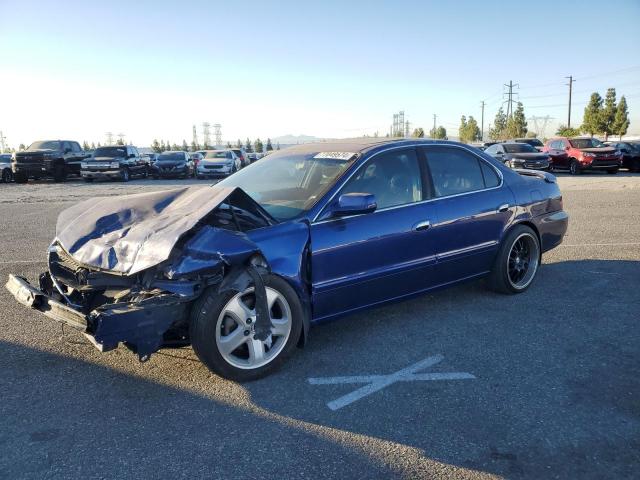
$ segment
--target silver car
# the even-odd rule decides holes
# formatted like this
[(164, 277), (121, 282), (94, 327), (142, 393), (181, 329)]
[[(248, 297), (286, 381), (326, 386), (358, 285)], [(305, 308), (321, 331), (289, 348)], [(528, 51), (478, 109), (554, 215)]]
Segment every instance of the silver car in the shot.
[(198, 164), (196, 171), (197, 178), (201, 179), (209, 177), (225, 177), (230, 175), (241, 169), (242, 165), (240, 157), (236, 155), (234, 151), (230, 149), (222, 149), (218, 150), (206, 150), (204, 157)]
[(12, 154), (0, 154), (0, 182), (5, 183), (10, 183), (13, 179), (12, 166), (11, 168)]

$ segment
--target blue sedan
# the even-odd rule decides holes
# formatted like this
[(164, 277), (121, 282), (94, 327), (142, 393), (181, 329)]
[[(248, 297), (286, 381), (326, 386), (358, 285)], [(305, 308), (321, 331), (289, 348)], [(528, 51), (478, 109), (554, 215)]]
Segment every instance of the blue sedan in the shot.
[(243, 382), (269, 374), (309, 338), (309, 325), (465, 281), (487, 277), (489, 287), (506, 295), (525, 292), (534, 281), (543, 253), (561, 244), (568, 222), (555, 176), (542, 171), (512, 170), (475, 148), (451, 141), (365, 139), (295, 146), (272, 154), (215, 185), (192, 187), (83, 202), (63, 212), (58, 219), (55, 238), (48, 252), (49, 265), (37, 288), (21, 277), (11, 275), (6, 286), (18, 301), (82, 332), (103, 352), (124, 343), (144, 361), (162, 346), (191, 344), (201, 361), (216, 374)]

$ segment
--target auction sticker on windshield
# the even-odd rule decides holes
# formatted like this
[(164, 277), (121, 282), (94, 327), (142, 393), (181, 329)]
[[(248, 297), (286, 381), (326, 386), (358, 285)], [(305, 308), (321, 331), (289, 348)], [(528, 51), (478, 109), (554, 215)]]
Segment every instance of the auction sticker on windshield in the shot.
[(328, 159), (345, 160), (349, 160), (357, 154), (353, 152), (320, 152), (313, 157), (316, 159)]

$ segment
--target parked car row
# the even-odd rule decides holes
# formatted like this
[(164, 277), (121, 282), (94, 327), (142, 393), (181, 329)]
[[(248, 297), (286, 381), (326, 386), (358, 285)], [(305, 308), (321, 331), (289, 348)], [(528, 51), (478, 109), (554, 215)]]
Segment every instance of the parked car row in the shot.
[(90, 153), (82, 150), (78, 142), (67, 140), (46, 140), (32, 143), (25, 151), (0, 156), (0, 179), (4, 182), (26, 183), (30, 179), (52, 178), (55, 182), (64, 182), (70, 174), (78, 176), (87, 182), (92, 182), (97, 179), (127, 181), (133, 178), (188, 178), (195, 177), (201, 179), (215, 177), (226, 177), (251, 164), (261, 157), (257, 154), (248, 154), (244, 149), (238, 148), (203, 150), (197, 152), (167, 151), (160, 153), (142, 154), (137, 147), (130, 145), (120, 145), (99, 147)]
[(494, 143), (484, 148), (485, 152), (512, 168), (521, 168), (539, 170), (567, 171), (573, 175), (577, 175), (585, 171), (603, 170), (610, 174), (616, 174), (620, 168), (627, 168), (633, 172), (640, 172), (640, 142), (610, 142), (604, 143), (597, 139), (589, 137), (557, 137), (548, 140), (543, 144), (539, 139), (517, 139), (504, 142)]

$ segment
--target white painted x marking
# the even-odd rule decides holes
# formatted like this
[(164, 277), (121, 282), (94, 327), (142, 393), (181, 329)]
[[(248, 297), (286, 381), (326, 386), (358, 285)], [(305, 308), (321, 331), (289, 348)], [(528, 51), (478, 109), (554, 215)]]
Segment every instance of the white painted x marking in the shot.
[(414, 373), (430, 367), (440, 362), (445, 358), (441, 355), (435, 355), (388, 375), (371, 375), (327, 377), (308, 378), (308, 382), (313, 385), (326, 385), (339, 384), (362, 383), (368, 384), (350, 393), (326, 404), (330, 409), (335, 411), (397, 382), (404, 381), (423, 381), (476, 379), (474, 375), (464, 372), (436, 373)]

